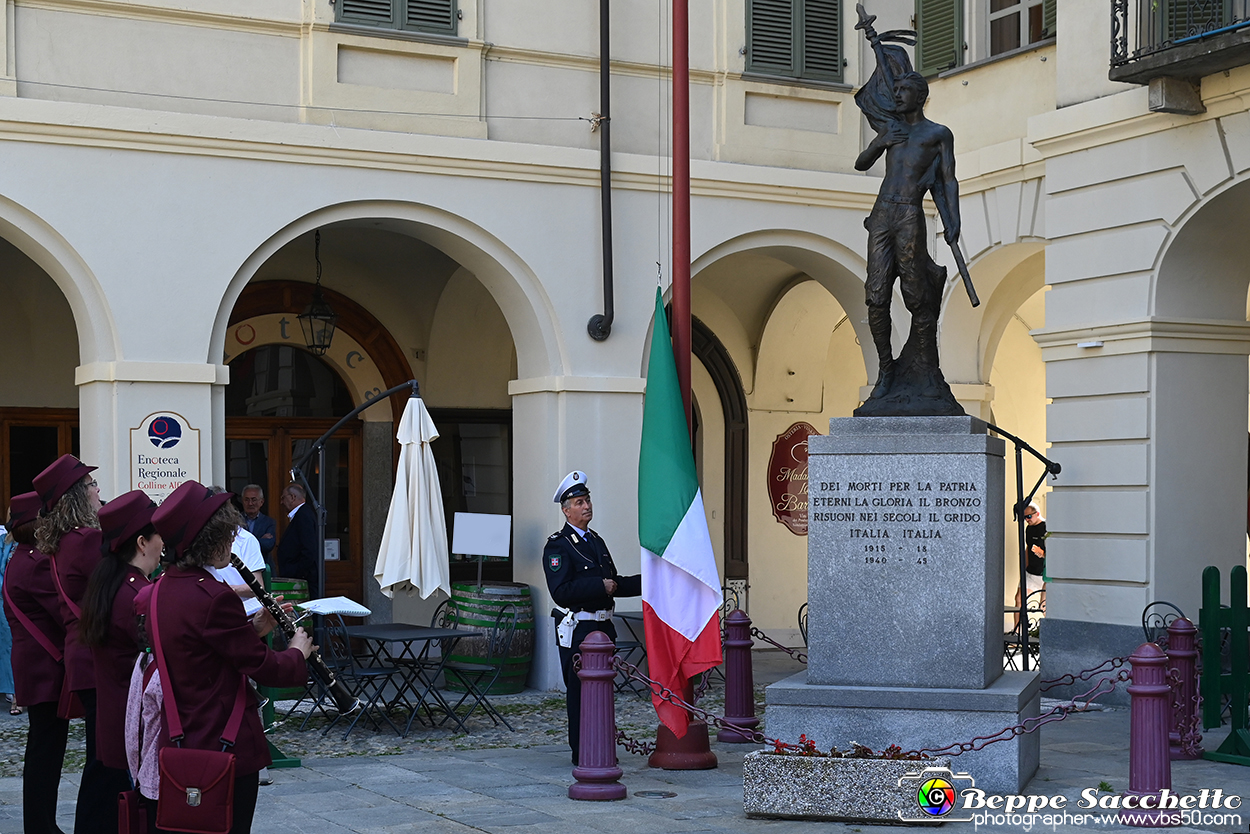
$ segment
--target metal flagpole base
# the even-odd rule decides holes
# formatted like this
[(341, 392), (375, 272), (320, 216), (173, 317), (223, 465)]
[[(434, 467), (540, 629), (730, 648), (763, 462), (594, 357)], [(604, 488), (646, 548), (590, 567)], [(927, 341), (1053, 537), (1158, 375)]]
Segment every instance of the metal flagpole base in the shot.
[(650, 767), (671, 770), (704, 770), (718, 768), (717, 756), (711, 751), (707, 724), (702, 721), (691, 721), (683, 738), (677, 738), (668, 727), (661, 723), (657, 729), (656, 748), (649, 758), (648, 763)]

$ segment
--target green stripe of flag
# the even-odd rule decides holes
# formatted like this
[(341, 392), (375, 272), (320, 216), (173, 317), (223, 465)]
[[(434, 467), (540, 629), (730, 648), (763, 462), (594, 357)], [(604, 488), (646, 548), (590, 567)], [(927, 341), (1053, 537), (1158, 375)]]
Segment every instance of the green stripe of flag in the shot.
[(655, 318), (648, 368), (639, 465), (639, 535), (641, 545), (657, 555), (663, 555), (672, 537), (693, 501), (698, 489), (697, 476), (666, 316), (660, 292), (657, 287)]

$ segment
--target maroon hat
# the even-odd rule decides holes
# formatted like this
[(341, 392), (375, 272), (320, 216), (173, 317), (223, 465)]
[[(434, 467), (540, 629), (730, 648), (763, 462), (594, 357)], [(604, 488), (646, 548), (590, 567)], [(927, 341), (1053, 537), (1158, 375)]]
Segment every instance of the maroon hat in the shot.
[(154, 513), (151, 520), (162, 537), (167, 550), (172, 549), (174, 562), (181, 557), (189, 545), (215, 512), (233, 497), (233, 493), (225, 492), (213, 494), (203, 485), (194, 481), (186, 481), (172, 492)]
[(9, 523), (15, 528), (27, 523), (37, 520), (39, 511), (42, 504), (38, 494), (34, 492), (28, 492), (11, 497), (9, 512)]
[(103, 541), (111, 552), (116, 553), (121, 545), (133, 538), (136, 534), (150, 523), (157, 506), (143, 490), (134, 490), (113, 500), (100, 509), (99, 516)]
[(32, 479), (35, 490), (41, 500), (45, 512), (50, 511), (57, 501), (77, 483), (97, 468), (87, 466), (71, 454), (64, 454)]

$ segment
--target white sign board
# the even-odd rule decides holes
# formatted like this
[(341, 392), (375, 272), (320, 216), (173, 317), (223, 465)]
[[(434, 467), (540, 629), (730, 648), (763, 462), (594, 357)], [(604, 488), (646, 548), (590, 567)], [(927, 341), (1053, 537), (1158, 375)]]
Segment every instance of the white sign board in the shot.
[(509, 556), (511, 516), (507, 515), (456, 512), (454, 518), (452, 552), (456, 554), (478, 556), (505, 557)]
[(182, 483), (191, 480), (200, 481), (200, 430), (192, 428), (186, 418), (174, 412), (160, 411), (146, 416), (139, 426), (130, 430), (130, 451), (131, 489), (142, 489), (151, 499), (159, 504)]

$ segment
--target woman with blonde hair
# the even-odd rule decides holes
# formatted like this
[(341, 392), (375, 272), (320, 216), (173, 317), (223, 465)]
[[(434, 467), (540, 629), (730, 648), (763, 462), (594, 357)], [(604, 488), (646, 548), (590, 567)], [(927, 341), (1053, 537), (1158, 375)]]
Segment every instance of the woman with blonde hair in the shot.
[(42, 503), (41, 518), (36, 530), (36, 547), (50, 560), (52, 577), (57, 588), (65, 634), (64, 663), (68, 689), (78, 701), (75, 705), (63, 704), (59, 715), (68, 718), (81, 714), (85, 721), (86, 757), (78, 794), (74, 830), (75, 834), (116, 831), (116, 780), (111, 778), (96, 757), (96, 693), (93, 655), (81, 639), (79, 625), (83, 596), (90, 576), (102, 556), (98, 514), (101, 507), (99, 486), (91, 474), (96, 468), (87, 466), (72, 455), (65, 454), (35, 477), (32, 484)]

